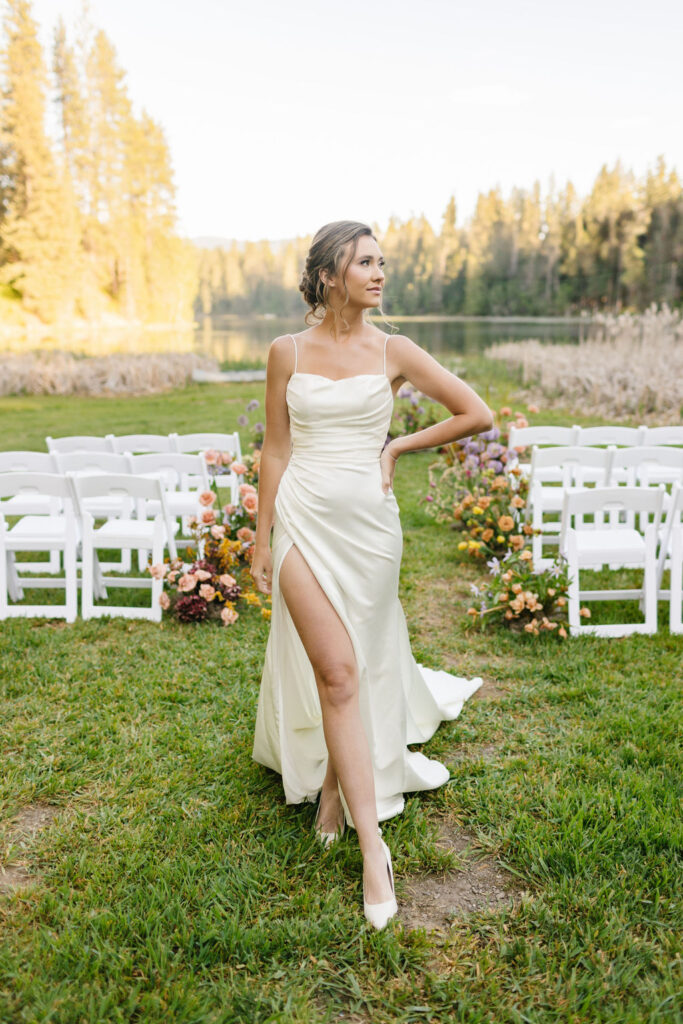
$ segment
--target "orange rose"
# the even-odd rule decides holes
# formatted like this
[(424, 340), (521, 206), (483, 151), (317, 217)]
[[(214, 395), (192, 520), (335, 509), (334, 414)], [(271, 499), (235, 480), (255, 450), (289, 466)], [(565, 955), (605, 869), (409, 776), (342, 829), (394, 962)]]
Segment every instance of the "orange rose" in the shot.
[(512, 517), (507, 515), (502, 515), (498, 520), (498, 526), (502, 532), (507, 532), (511, 531), (514, 527), (514, 521)]

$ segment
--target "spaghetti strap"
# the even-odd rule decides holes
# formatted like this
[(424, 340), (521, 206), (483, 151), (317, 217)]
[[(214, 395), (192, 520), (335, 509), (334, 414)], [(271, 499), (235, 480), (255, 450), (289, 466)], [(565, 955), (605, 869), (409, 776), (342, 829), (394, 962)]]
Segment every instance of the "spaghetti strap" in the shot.
[(386, 376), (386, 353), (388, 338), (389, 340), (389, 334), (385, 335), (384, 350), (383, 372)]
[(294, 373), (298, 372), (297, 371), (298, 359), (298, 351), (296, 341), (293, 335), (290, 334), (289, 336), (292, 340), (294, 345), (295, 355), (295, 362)]

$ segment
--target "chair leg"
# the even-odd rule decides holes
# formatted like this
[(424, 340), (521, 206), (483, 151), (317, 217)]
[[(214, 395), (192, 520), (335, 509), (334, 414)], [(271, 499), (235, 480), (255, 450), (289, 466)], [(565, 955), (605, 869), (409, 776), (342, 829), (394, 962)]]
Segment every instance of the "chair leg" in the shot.
[(571, 527), (567, 532), (567, 569), (570, 580), (568, 590), (568, 621), (570, 632), (578, 632), (580, 625), (580, 598), (579, 575), (579, 564), (575, 530)]
[[(152, 556), (152, 564), (157, 565), (163, 561), (164, 541), (164, 537), (165, 527), (161, 518), (156, 518), (155, 523)], [(163, 587), (163, 581), (152, 577), (151, 594), (151, 601), (152, 617), (153, 621), (161, 622), (162, 614), (162, 609), (159, 601)]]
[(648, 527), (645, 532), (645, 556), (643, 582), (643, 592), (645, 616), (645, 625), (648, 633), (655, 634), (657, 630), (657, 595), (656, 572), (656, 540), (653, 528)]
[(64, 551), (65, 591), (66, 622), (75, 622), (77, 615), (77, 604), (78, 588), (76, 564), (76, 543), (75, 534), (71, 534), (67, 533), (67, 538)]
[(88, 515), (84, 514), (82, 541), (82, 593), (81, 602), (82, 616), (84, 620), (93, 617), (94, 605), (93, 585), (94, 581), (93, 573), (94, 541), (92, 529), (92, 520), (88, 521)]
[(16, 561), (14, 551), (6, 551), (6, 561), (7, 583), (10, 599), (15, 602), (22, 600), (24, 596), (24, 592), (21, 583), (16, 566)]
[(683, 527), (677, 527), (672, 531), (671, 546), (670, 593), (670, 632), (677, 634), (683, 633)]

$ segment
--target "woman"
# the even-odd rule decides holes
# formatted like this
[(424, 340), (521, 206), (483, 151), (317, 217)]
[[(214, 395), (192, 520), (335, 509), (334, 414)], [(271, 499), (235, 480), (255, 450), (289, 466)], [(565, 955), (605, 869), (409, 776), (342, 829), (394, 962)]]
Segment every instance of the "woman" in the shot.
[[(440, 446), (492, 427), (491, 411), (469, 387), (404, 335), (385, 335), (365, 319), (365, 310), (380, 309), (385, 276), (383, 255), (370, 227), (359, 222), (341, 221), (325, 225), (314, 237), (300, 286), (314, 322), (306, 331), (274, 339), (267, 359), (266, 430), (260, 462), (259, 513), (251, 572), (260, 591), (272, 594), (272, 617), (258, 707), (253, 758), (282, 774), (287, 803), (320, 798), (315, 828), (326, 847), (343, 833), (345, 819), (356, 828), (363, 857), (364, 913), (380, 929), (397, 911), (389, 852), (377, 823), (401, 812), (405, 791), (437, 788), (449, 778), (446, 767), (406, 748), (429, 738), (443, 719), (456, 717), (465, 699), (482, 683), (419, 667), (413, 659), (397, 589), (403, 537), (392, 485), (396, 463), (405, 453)], [(452, 415), (442, 422), (385, 444), (396, 390), (406, 381), (444, 405)]]

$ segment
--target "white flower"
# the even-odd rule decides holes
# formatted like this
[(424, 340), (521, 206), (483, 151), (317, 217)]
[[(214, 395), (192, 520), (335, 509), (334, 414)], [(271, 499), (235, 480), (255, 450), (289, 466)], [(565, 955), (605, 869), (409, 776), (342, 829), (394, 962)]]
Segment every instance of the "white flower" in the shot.
[(486, 563), (491, 575), (496, 576), (500, 574), (500, 560), (496, 557), (494, 557)]

